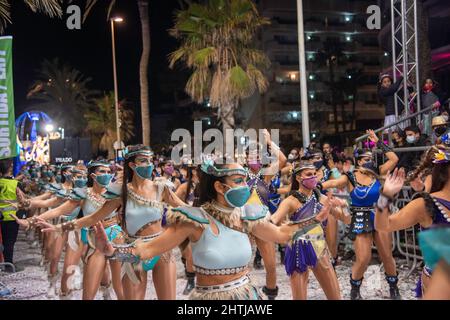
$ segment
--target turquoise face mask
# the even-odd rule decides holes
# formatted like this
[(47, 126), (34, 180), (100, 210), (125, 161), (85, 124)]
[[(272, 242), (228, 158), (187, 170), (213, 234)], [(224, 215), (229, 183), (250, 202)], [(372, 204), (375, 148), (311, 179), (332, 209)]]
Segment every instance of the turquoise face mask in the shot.
[(77, 179), (74, 179), (74, 186), (77, 188), (82, 188), (86, 187), (88, 180), (87, 178), (81, 178)]
[(54, 176), (54, 172), (52, 171), (48, 171), (47, 170), (46, 175), (48, 178), (52, 178)]
[(97, 175), (95, 178), (96, 181), (100, 186), (105, 187), (109, 185), (113, 177), (113, 175), (111, 174), (104, 174), (100, 175)]
[(134, 169), (134, 170), (139, 177), (143, 179), (148, 179), (149, 181), (152, 177), (152, 173), (154, 169), (153, 163), (145, 166), (136, 166)]
[(58, 176), (57, 174), (55, 178), (57, 183), (61, 183), (62, 179), (62, 177), (59, 173)]
[(247, 185), (245, 186), (241, 186), (233, 188), (230, 187), (231, 186), (225, 185), (229, 187), (231, 188), (229, 190), (225, 192), (224, 197), (228, 204), (233, 207), (240, 207), (244, 206), (250, 197), (251, 195), (250, 189)]

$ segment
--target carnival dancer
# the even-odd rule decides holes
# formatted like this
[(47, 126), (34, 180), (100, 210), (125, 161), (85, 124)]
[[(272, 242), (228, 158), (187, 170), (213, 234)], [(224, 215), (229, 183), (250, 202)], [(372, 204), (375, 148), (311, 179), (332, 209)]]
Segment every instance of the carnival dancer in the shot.
[[(245, 210), (250, 214), (269, 213), (270, 200), (275, 200), (273, 194), (277, 193), (276, 189), (272, 182), (273, 177), (286, 165), (287, 159), (281, 150), (272, 140), (268, 130), (263, 131), (265, 142), (270, 149), (270, 155), (276, 160), (267, 164), (262, 162), (269, 162), (268, 154), (263, 155), (263, 145), (252, 142), (249, 145), (249, 153), (247, 159), (247, 165), (249, 170), (247, 183), (251, 191), (251, 195), (248, 201), (245, 205)], [(266, 242), (259, 238), (255, 238), (257, 249), (255, 254), (254, 263), (255, 269), (262, 269), (261, 258), (264, 260), (264, 267), (266, 271), (266, 284), (263, 288), (263, 292), (272, 300), (278, 295), (278, 287), (276, 284), (276, 257), (274, 244)], [(261, 156), (266, 157), (263, 160)]]
[[(94, 245), (89, 240), (89, 230), (85, 229), (80, 233), (73, 230), (63, 233), (68, 239), (66, 247), (66, 257), (64, 263), (64, 270), (61, 281), (61, 290), (60, 295), (62, 299), (70, 299), (73, 287), (67, 283), (73, 270), (73, 266), (78, 264), (83, 254), (85, 264), (83, 274), (83, 300), (93, 300), (101, 285), (104, 300), (111, 300), (110, 288), (111, 282), (118, 299), (123, 300), (123, 292), (121, 284), (120, 264), (110, 264), (111, 276), (109, 274), (109, 268), (103, 255), (94, 249)], [(78, 217), (80, 210), (84, 216), (90, 215), (101, 207), (105, 201), (101, 195), (112, 178), (111, 171), (107, 162), (89, 162), (88, 177), (85, 172), (79, 172), (73, 169), (75, 188), (66, 195), (66, 202), (62, 205), (43, 214), (30, 222), (44, 228), (42, 232), (56, 231), (57, 229), (51, 224), (44, 222), (58, 217), (62, 217), (61, 223), (68, 223)], [(121, 241), (122, 232), (118, 222), (118, 212), (114, 212), (102, 221), (107, 231), (110, 241)]]
[[(421, 230), (426, 230), (435, 225), (445, 225), (450, 228), (450, 148), (441, 145), (432, 147), (428, 154), (433, 156), (432, 167), (432, 184), (430, 192), (422, 192), (415, 195), (412, 201), (395, 214), (391, 215), (391, 204), (396, 195), (401, 191), (405, 181), (405, 174), (404, 170), (396, 170), (387, 177), (377, 203), (377, 213), (375, 217), (375, 226), (377, 230), (381, 230), (387, 232), (406, 229), (420, 223)], [(423, 269), (421, 278), (417, 286), (416, 291), (417, 296), (420, 297), (425, 293), (428, 286), (433, 269), (431, 265), (425, 265)], [(423, 161), (427, 162), (428, 155)]]
[[(187, 180), (179, 186), (175, 194), (186, 203), (191, 206), (196, 204), (194, 204), (196, 198), (195, 193), (196, 187), (199, 182), (199, 175), (197, 171), (197, 167), (191, 164), (186, 166), (186, 176)], [(185, 268), (185, 273), (187, 281), (186, 286), (183, 292), (184, 295), (188, 295), (195, 287), (195, 272), (193, 268), (192, 255), (192, 250), (191, 246), (188, 242), (179, 247), (182, 254), (182, 261)]]
[[(338, 171), (334, 164), (332, 157), (328, 153), (327, 156), (326, 161), (324, 161), (324, 153), (319, 149), (311, 149), (306, 152), (302, 159), (308, 160), (312, 162), (315, 167), (317, 171), (317, 178), (319, 179), (319, 183), (322, 184), (327, 181), (339, 177)], [(338, 235), (338, 223), (333, 215), (329, 215), (327, 220), (322, 224), (325, 229), (325, 238), (331, 258), (332, 264), (335, 269), (338, 261), (338, 243), (337, 239)], [(321, 190), (323, 195), (327, 194), (326, 190)]]
[(433, 274), (431, 277), (430, 282), (424, 296), (424, 300), (450, 300), (450, 241), (450, 228), (447, 223), (445, 226), (439, 225), (441, 226), (419, 233), (419, 243), (426, 265), (433, 269)]
[[(25, 199), (18, 205), (25, 210), (35, 210), (39, 215), (39, 209), (45, 209), (58, 207), (66, 201), (66, 198), (73, 188), (73, 175), (72, 171), (75, 167), (71, 165), (65, 165), (61, 167), (62, 177), (61, 184), (51, 183), (45, 186), (46, 191), (40, 195), (29, 199)], [(47, 295), (51, 297), (57, 296), (57, 292), (56, 285), (59, 277), (58, 266), (61, 255), (68, 238), (58, 234), (48, 235), (43, 234), (43, 260), (41, 264), (46, 268), (49, 284)], [(26, 219), (15, 220), (28, 231), (35, 227), (36, 215)], [(81, 171), (86, 168), (82, 167), (78, 168)], [(78, 215), (78, 210), (72, 213)]]
[[(252, 215), (243, 207), (251, 195), (250, 187), (246, 183), (247, 170), (237, 163), (225, 164), (215, 164), (209, 161), (202, 165), (199, 189), (199, 207), (180, 207), (169, 210), (168, 217), (169, 225), (166, 231), (154, 241), (148, 242), (138, 241), (128, 245), (114, 248), (105, 241), (105, 235), (100, 225), (96, 226), (97, 233), (96, 244), (102, 250), (112, 259), (138, 264), (143, 260), (150, 259), (179, 245), (187, 239), (191, 242), (196, 275), (196, 287), (189, 298), (196, 300), (245, 300), (262, 299), (260, 294), (249, 278), (248, 266), (252, 253), (251, 245), (249, 239), (250, 234), (270, 243), (286, 243), (290, 240), (293, 233), (300, 227), (296, 224), (278, 227), (267, 221), (265, 212), (253, 210)], [(324, 209), (320, 215), (325, 216), (328, 212)]]
[(347, 172), (339, 178), (327, 181), (322, 184), (323, 189), (348, 187), (347, 189), (350, 193), (352, 218), (350, 226), (350, 236), (353, 241), (356, 259), (352, 267), (352, 272), (350, 276), (351, 290), (350, 296), (352, 300), (357, 300), (362, 299), (360, 292), (360, 287), (362, 283), (364, 274), (368, 266), (371, 259), (371, 249), (374, 241), (383, 264), (389, 288), (391, 299), (401, 299), (397, 284), (398, 279), (395, 261), (392, 255), (392, 243), (391, 234), (387, 232), (376, 230), (373, 223), (375, 210), (373, 206), (378, 199), (380, 194), (379, 191), (381, 186), (380, 177), (385, 175), (397, 165), (398, 158), (392, 150), (378, 139), (373, 130), (368, 130), (370, 140), (375, 143), (383, 152), (388, 161), (378, 167), (375, 166), (372, 153), (368, 150), (359, 149), (355, 150), (354, 156), (357, 167), (353, 173)]
[(290, 279), (293, 299), (305, 300), (307, 296), (307, 290), (309, 271), (311, 269), (324, 291), (328, 299), (337, 300), (341, 298), (338, 280), (331, 263), (321, 221), (316, 219), (320, 211), (325, 207), (338, 219), (350, 224), (350, 213), (346, 214), (342, 208), (346, 208), (346, 202), (342, 200), (332, 197), (331, 193), (327, 196), (322, 195), (316, 187), (318, 183), (317, 165), (309, 161), (302, 160), (294, 170), (292, 178), (292, 190), (291, 195), (281, 202), (280, 206), (271, 219), (275, 224), (279, 224), (287, 218), (293, 223), (310, 222), (307, 226), (296, 231), (290, 244), (285, 248), (285, 269)]
[[(78, 220), (74, 220), (57, 226), (47, 225), (49, 229), (67, 231), (90, 227), (99, 221), (107, 217), (120, 208), (124, 211), (121, 221), (125, 234), (125, 241), (132, 243), (138, 239), (149, 242), (155, 241), (163, 231), (162, 220), (164, 210), (167, 205), (175, 206), (186, 205), (170, 189), (169, 185), (165, 179), (157, 179), (152, 182), (153, 164), (153, 153), (150, 148), (142, 145), (127, 146), (124, 152), (125, 160), (123, 185), (112, 185), (107, 193), (102, 194), (104, 198), (110, 200), (106, 202), (93, 214), (88, 215)], [(153, 270), (152, 278), (159, 300), (176, 299), (176, 266), (171, 251), (164, 252), (159, 255), (145, 261), (138, 265), (126, 263), (121, 266), (126, 274), (123, 278), (124, 297), (128, 300), (144, 300), (147, 284), (147, 272)]]

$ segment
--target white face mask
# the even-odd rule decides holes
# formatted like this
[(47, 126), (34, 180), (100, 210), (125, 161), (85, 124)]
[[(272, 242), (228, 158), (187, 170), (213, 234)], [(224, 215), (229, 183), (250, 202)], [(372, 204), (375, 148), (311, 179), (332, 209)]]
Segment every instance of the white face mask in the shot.
[(407, 136), (406, 139), (407, 142), (410, 143), (414, 143), (416, 140), (415, 136)]
[(442, 116), (447, 123), (449, 119), (450, 118), (446, 115), (442, 115)]
[(295, 159), (295, 155), (290, 153), (288, 156), (288, 159), (291, 160)]

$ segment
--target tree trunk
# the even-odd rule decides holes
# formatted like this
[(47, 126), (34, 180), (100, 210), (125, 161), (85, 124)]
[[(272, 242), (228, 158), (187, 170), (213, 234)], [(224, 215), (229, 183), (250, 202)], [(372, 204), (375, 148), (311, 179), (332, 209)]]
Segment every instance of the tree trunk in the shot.
[(140, 84), (141, 106), (141, 110), (142, 132), (143, 138), (142, 140), (143, 144), (149, 146), (150, 144), (151, 126), (150, 122), (149, 105), (149, 93), (148, 74), (148, 70), (150, 51), (150, 29), (148, 7), (148, 1), (144, 0), (138, 0), (138, 6), (141, 24), (142, 36), (142, 52), (139, 71), (140, 73)]
[(235, 126), (234, 111), (238, 102), (234, 103), (230, 101), (229, 103), (221, 106), (220, 109), (220, 118), (222, 122), (222, 129), (224, 141), (224, 152), (226, 152), (226, 146), (227, 142), (226, 135), (226, 129), (234, 129)]

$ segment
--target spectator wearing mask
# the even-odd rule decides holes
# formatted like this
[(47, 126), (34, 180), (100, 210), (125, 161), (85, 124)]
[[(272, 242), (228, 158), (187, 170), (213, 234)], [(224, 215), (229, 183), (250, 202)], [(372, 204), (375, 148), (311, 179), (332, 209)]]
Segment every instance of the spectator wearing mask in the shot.
[[(378, 87), (378, 93), (380, 98), (385, 106), (385, 113), (384, 126), (387, 126), (397, 121), (398, 120), (395, 115), (395, 93), (400, 89), (402, 85), (403, 77), (398, 78), (394, 84), (392, 77), (388, 74), (381, 75)], [(402, 105), (399, 105), (398, 115), (402, 113), (403, 109), (400, 109)], [(387, 131), (391, 131), (395, 128), (391, 128)]]
[(440, 114), (445, 112), (448, 116), (448, 111), (445, 107), (445, 102), (448, 96), (445, 92), (441, 90), (440, 85), (432, 79), (426, 79), (421, 92), (421, 102), (423, 108), (433, 107), (432, 111), (424, 113), (423, 122), (423, 132), (429, 136), (432, 134), (431, 119)]
[[(407, 142), (406, 147), (418, 147), (430, 145), (426, 135), (422, 135), (420, 129), (416, 126), (409, 126), (405, 128), (406, 142)], [(418, 151), (414, 152), (409, 152), (411, 158), (407, 160), (411, 168), (415, 167), (419, 164), (423, 151)]]
[(447, 118), (443, 116), (438, 116), (433, 118), (432, 123), (432, 128), (435, 139), (435, 143), (438, 144), (442, 143), (447, 145), (450, 144), (450, 129), (448, 120), (448, 116)]
[[(399, 161), (397, 165), (397, 168), (404, 168), (406, 172), (408, 172), (415, 168), (412, 165), (412, 161), (414, 160), (415, 154), (416, 153), (406, 152), (399, 152), (397, 153), (396, 153), (399, 159)], [(394, 131), (392, 134), (392, 139), (393, 143), (396, 148), (401, 148), (410, 146), (406, 141), (406, 135), (404, 131), (398, 130), (399, 131)], [(414, 139), (410, 138), (411, 142)]]

